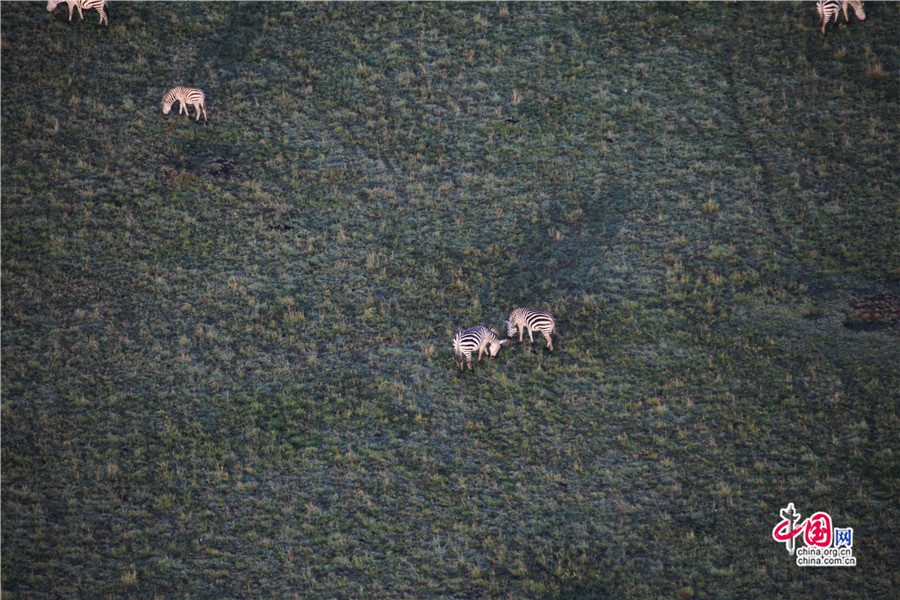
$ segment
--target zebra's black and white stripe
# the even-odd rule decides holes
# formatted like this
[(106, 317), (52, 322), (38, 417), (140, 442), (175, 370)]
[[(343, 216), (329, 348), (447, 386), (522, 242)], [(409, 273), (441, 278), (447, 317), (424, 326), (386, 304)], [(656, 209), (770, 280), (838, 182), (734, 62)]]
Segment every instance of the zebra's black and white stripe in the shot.
[(465, 365), (468, 364), (470, 370), (474, 370), (472, 356), (477, 350), (478, 354), (478, 361), (480, 362), (482, 355), (485, 351), (492, 357), (496, 356), (500, 348), (507, 340), (500, 338), (500, 333), (497, 329), (479, 325), (460, 332), (453, 339), (454, 356), (462, 371), (465, 372)]
[(200, 88), (179, 86), (167, 92), (162, 101), (162, 108), (163, 114), (169, 114), (172, 106), (176, 101), (180, 102), (179, 114), (184, 112), (189, 116), (189, 111), (186, 106), (193, 105), (197, 111), (197, 115), (196, 120), (199, 121), (201, 110), (206, 123), (208, 120), (205, 105), (205, 94)]
[(519, 341), (522, 342), (523, 330), (527, 329), (531, 343), (534, 343), (532, 332), (535, 331), (542, 333), (547, 342), (549, 349), (552, 353), (554, 349), (553, 342), (553, 337), (558, 337), (555, 321), (554, 317), (547, 311), (524, 308), (514, 308), (506, 322), (508, 329), (508, 337), (513, 337), (518, 329), (519, 335)]
[(100, 15), (100, 24), (109, 26), (107, 0), (48, 0), (47, 7), (47, 12), (52, 12), (61, 2), (65, 1), (69, 9), (69, 19), (70, 23), (73, 15), (73, 11), (76, 7), (82, 20), (84, 19), (82, 10), (97, 10)]
[(866, 16), (862, 0), (818, 0), (816, 8), (822, 24), (822, 32), (824, 35), (826, 25), (833, 19), (836, 25), (838, 18), (838, 14), (842, 11), (846, 21), (849, 22), (849, 18), (847, 8), (851, 7), (859, 20), (865, 20)]

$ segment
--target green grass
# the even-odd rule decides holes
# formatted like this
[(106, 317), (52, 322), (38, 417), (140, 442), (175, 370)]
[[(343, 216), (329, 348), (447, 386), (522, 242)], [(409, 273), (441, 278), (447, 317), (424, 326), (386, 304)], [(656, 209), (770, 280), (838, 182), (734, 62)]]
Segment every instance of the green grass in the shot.
[[(887, 597), (897, 586), (900, 339), (891, 317), (860, 322), (859, 303), (900, 291), (897, 4), (868, 2), (869, 19), (818, 30), (812, 5), (795, 3), (487, 4), (113, 3), (109, 28), (31, 3), (2, 3), (2, 585), (4, 598), (333, 598), (663, 598)], [(799, 569), (770, 533), (788, 501), (803, 514), (828, 511), (837, 527), (853, 527), (857, 568)], [(499, 327), (514, 305), (550, 309), (559, 321), (559, 350), (513, 342), (462, 376), (450, 351), (453, 334), (476, 323)], [(206, 90), (209, 124), (160, 111), (162, 94), (181, 83)]]

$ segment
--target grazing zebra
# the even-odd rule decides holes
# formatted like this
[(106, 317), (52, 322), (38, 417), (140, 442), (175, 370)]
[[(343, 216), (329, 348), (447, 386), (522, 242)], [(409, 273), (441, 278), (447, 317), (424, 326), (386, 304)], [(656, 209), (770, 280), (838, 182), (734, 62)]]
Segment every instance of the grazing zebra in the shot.
[(478, 361), (480, 362), (482, 355), (485, 351), (492, 357), (496, 356), (500, 348), (507, 340), (500, 338), (500, 333), (497, 329), (479, 325), (460, 332), (453, 339), (454, 356), (462, 371), (465, 372), (465, 365), (468, 364), (470, 370), (475, 370), (472, 361), (472, 355), (477, 349), (478, 353)]
[(536, 330), (542, 333), (547, 342), (550, 352), (553, 352), (554, 348), (552, 338), (558, 336), (554, 317), (547, 311), (524, 308), (515, 308), (510, 314), (508, 320), (505, 321), (508, 328), (508, 337), (513, 337), (518, 329), (520, 343), (522, 340), (523, 334), (523, 330), (527, 329), (531, 343), (533, 343), (533, 339), (532, 332)]
[(69, 22), (71, 22), (73, 14), (73, 9), (77, 8), (82, 21), (84, 19), (82, 9), (90, 10), (94, 9), (98, 11), (100, 15), (100, 24), (108, 26), (108, 9), (106, 0), (48, 0), (47, 7), (47, 11), (51, 12), (63, 1), (65, 1), (69, 9)]
[(169, 114), (172, 106), (176, 101), (180, 102), (179, 115), (183, 112), (189, 116), (189, 110), (186, 105), (193, 105), (197, 111), (197, 115), (196, 120), (199, 121), (201, 110), (206, 123), (208, 120), (205, 107), (205, 94), (200, 88), (178, 86), (167, 92), (162, 101), (162, 108), (163, 114)]
[(866, 20), (866, 16), (862, 0), (819, 0), (816, 6), (817, 12), (822, 23), (822, 33), (825, 34), (825, 26), (833, 19), (837, 25), (839, 12), (842, 11), (846, 21), (849, 22), (849, 18), (847, 9), (849, 5), (853, 10), (856, 16), (860, 20)]

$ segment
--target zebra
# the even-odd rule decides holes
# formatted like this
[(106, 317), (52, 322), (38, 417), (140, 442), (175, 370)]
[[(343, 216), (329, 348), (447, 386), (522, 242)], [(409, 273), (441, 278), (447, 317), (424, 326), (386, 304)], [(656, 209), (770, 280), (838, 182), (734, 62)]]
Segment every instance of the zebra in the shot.
[(108, 18), (108, 9), (106, 0), (48, 0), (47, 7), (47, 12), (52, 12), (61, 2), (65, 1), (69, 9), (69, 22), (71, 22), (74, 8), (77, 8), (82, 21), (84, 19), (82, 9), (90, 10), (94, 9), (98, 11), (100, 15), (100, 24), (103, 25), (105, 21), (107, 28), (109, 23)]
[(528, 331), (530, 342), (534, 343), (532, 332), (536, 330), (542, 333), (547, 342), (550, 352), (554, 352), (553, 338), (558, 336), (554, 317), (547, 311), (524, 308), (514, 308), (505, 322), (508, 329), (508, 337), (512, 338), (518, 329), (520, 343), (522, 341), (524, 329)]
[(200, 88), (178, 86), (166, 93), (162, 100), (162, 108), (163, 114), (169, 114), (172, 106), (176, 101), (180, 102), (179, 114), (184, 112), (189, 116), (188, 104), (193, 105), (197, 111), (197, 115), (196, 120), (199, 121), (201, 110), (206, 123), (208, 120), (205, 105), (205, 94)]
[(492, 357), (496, 356), (500, 348), (508, 340), (500, 338), (500, 333), (496, 328), (479, 325), (460, 332), (453, 339), (454, 356), (456, 361), (460, 366), (461, 372), (465, 371), (466, 363), (470, 370), (474, 370), (472, 355), (477, 349), (478, 353), (478, 361), (480, 362), (482, 355), (485, 351)]
[(833, 19), (837, 25), (839, 12), (842, 11), (846, 21), (849, 22), (849, 18), (847, 9), (849, 5), (853, 10), (856, 16), (860, 20), (866, 20), (866, 16), (862, 0), (818, 0), (816, 6), (817, 12), (822, 23), (822, 33), (825, 34), (825, 26)]

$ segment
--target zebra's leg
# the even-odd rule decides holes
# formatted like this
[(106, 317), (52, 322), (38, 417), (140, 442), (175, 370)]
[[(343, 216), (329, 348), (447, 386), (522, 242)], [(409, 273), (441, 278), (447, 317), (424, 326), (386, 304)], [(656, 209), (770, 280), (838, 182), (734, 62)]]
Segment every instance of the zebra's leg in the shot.
[(467, 362), (467, 358), (464, 352), (457, 353), (456, 349), (454, 349), (454, 359), (460, 367), (460, 371), (464, 374)]
[(74, 5), (78, 8), (79, 15), (81, 20), (83, 20), (84, 19), (82, 9), (80, 3), (81, 2), (79, 2)]
[(105, 23), (108, 28), (109, 21), (108, 23), (108, 16), (105, 11), (105, 9), (102, 5), (101, 8), (97, 10), (100, 12), (100, 24), (103, 25), (105, 20)]
[(179, 115), (183, 113), (186, 114), (189, 118), (189, 112), (187, 106), (187, 105), (183, 100), (179, 100), (180, 105), (179, 114)]
[[(841, 7), (845, 18), (845, 22), (849, 22), (848, 12), (848, 8), (849, 2), (845, 0), (841, 2)], [(837, 23), (837, 16), (836, 14), (835, 20)]]
[(201, 112), (200, 103), (196, 103), (192, 106), (194, 106), (197, 112), (196, 121), (199, 121), (200, 115), (201, 117)]
[(530, 343), (534, 344), (532, 329), (530, 328), (528, 328)]
[(205, 100), (202, 104), (201, 102), (201, 106), (203, 110), (203, 114), (205, 122), (208, 122), (208, 119), (205, 107)]
[(545, 332), (544, 334), (543, 334), (547, 342), (547, 347), (548, 347), (551, 354), (554, 350), (552, 339), (552, 337), (550, 333)]

